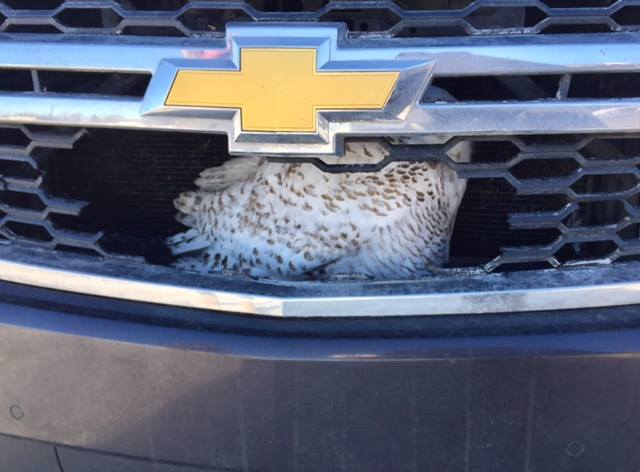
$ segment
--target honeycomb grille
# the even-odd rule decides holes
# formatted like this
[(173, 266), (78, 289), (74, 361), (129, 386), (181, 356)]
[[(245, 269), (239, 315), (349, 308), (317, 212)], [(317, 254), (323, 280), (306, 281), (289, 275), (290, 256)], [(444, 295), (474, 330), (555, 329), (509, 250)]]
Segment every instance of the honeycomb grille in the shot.
[(53, 129), (36, 131), (25, 128), (10, 128), (2, 127), (0, 131), (0, 238), (17, 241), (23, 241), (53, 249), (66, 249), (86, 251), (96, 254), (105, 255), (98, 243), (103, 234), (99, 232), (86, 233), (74, 230), (73, 219), (78, 216), (88, 203), (82, 201), (52, 196), (48, 190), (49, 180), (41, 165), (41, 161), (46, 161), (53, 153), (72, 148), (74, 144), (83, 134), (82, 130)]
[(0, 31), (11, 33), (48, 33), (210, 37), (224, 36), (225, 25), (229, 22), (272, 22), (276, 21), (337, 22), (345, 24), (351, 36), (431, 37), (456, 36), (593, 33), (638, 31), (640, 27), (640, 1), (636, 0), (380, 0), (365, 1), (331, 0), (119, 0), (5, 0), (0, 3)]
[[(451, 245), (452, 265), (462, 267), (482, 267), (486, 272), (610, 262), (634, 258), (640, 254), (640, 170), (640, 135), (611, 136), (546, 136), (473, 139), (473, 162), (460, 164), (452, 161), (447, 152), (463, 138), (456, 138), (443, 145), (414, 145), (390, 144), (391, 157), (375, 166), (329, 165), (320, 160), (301, 159), (328, 172), (377, 171), (392, 161), (439, 161), (454, 168), (460, 176), (469, 179), (468, 189), (459, 212)], [(73, 239), (75, 247), (86, 247), (90, 241), (96, 251), (141, 256), (157, 260), (163, 255), (160, 243), (164, 237), (177, 231), (172, 201), (176, 194), (193, 186), (193, 180), (202, 169), (222, 164), (228, 157), (225, 137), (158, 132), (90, 130), (75, 142), (74, 148), (53, 154), (43, 164), (49, 175), (54, 193), (69, 199), (91, 202), (79, 218), (74, 219), (76, 227), (89, 234), (105, 233), (103, 238)]]
[[(640, 134), (612, 134), (467, 137), (478, 130), (468, 130), (440, 145), (417, 144), (412, 138), (388, 140), (389, 158), (374, 166), (333, 165), (312, 158), (298, 158), (327, 172), (375, 172), (394, 161), (436, 161), (449, 166), (469, 181), (451, 243), (451, 266), (481, 269), (488, 272), (617, 262), (640, 256)], [(73, 128), (0, 125), (0, 242), (15, 241), (57, 249), (105, 255), (141, 256), (154, 263), (167, 263), (164, 238), (181, 230), (175, 220), (172, 201), (179, 193), (192, 187), (198, 172), (229, 159), (227, 139), (221, 136), (153, 131), (83, 129), (87, 122), (66, 121), (79, 127)], [(606, 33), (640, 31), (640, 0), (384, 0), (360, 1), (338, 0), (228, 0), (0, 0), (0, 31), (11, 34), (34, 33), (155, 36), (148, 44), (166, 44), (158, 37), (171, 36), (198, 38), (223, 37), (228, 22), (343, 22), (351, 37), (402, 37), (493, 36), (501, 38), (537, 34)], [(438, 75), (432, 84), (447, 91), (457, 106), (505, 105), (509, 102), (561, 104), (592, 100), (638, 99), (638, 68), (520, 73), (515, 66), (512, 75)], [(12, 98), (68, 98), (68, 94), (99, 95), (102, 101), (144, 98), (151, 74), (113, 71), (18, 67), (11, 64), (0, 70), (0, 92)], [(448, 154), (461, 141), (473, 142), (473, 160), (469, 163), (455, 163)], [(444, 100), (438, 97), (433, 110)]]

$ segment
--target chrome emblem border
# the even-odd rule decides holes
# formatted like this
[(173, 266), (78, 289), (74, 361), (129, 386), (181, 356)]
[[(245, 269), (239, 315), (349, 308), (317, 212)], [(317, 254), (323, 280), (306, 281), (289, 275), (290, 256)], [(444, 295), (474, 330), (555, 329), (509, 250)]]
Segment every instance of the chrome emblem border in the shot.
[[(177, 59), (166, 59), (161, 61), (148, 89), (142, 104), (141, 115), (149, 118), (160, 117), (170, 117), (177, 122), (195, 118), (209, 121), (211, 132), (228, 134), (229, 140), (229, 151), (233, 154), (297, 155), (342, 154), (344, 137), (351, 135), (361, 136), (395, 134), (399, 128), (405, 128), (412, 111), (417, 107), (431, 79), (434, 62), (425, 55), (417, 54), (400, 54), (394, 59), (376, 58), (366, 48), (340, 47), (339, 40), (343, 35), (338, 27), (313, 26), (229, 25), (227, 29), (227, 39), (225, 48), (203, 49)], [(396, 71), (400, 73), (395, 87), (384, 109), (364, 111), (318, 111), (318, 129), (316, 133), (266, 132), (247, 132), (242, 130), (240, 110), (173, 106), (164, 105), (178, 70), (240, 70), (240, 52), (241, 48), (314, 48), (317, 52), (317, 71), (334, 72)]]

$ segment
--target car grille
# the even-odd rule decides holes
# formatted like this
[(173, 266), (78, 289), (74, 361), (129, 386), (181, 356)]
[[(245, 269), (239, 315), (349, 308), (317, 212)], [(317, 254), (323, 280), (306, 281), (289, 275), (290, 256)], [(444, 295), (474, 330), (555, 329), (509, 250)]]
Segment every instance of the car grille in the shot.
[[(429, 51), (436, 65), (432, 84), (447, 92), (446, 96), (425, 94), (421, 104), (426, 129), (406, 136), (375, 136), (389, 148), (389, 157), (375, 165), (346, 165), (310, 156), (272, 158), (315, 165), (326, 172), (377, 172), (393, 161), (437, 161), (452, 168), (469, 183), (457, 218), (450, 249), (450, 262), (439, 277), (462, 284), (465, 276), (484, 288), (510, 281), (491, 277), (533, 273), (522, 285), (529, 288), (541, 273), (567, 274), (571, 268), (624, 267), (640, 257), (640, 30), (640, 0), (445, 0), (351, 1), (23, 0), (0, 0), (0, 122), (0, 244), (10, 248), (43, 248), (62, 262), (131, 261), (166, 272), (172, 260), (164, 243), (166, 237), (185, 229), (174, 218), (173, 198), (192, 187), (199, 172), (230, 159), (228, 137), (211, 133), (208, 120), (185, 118), (179, 130), (165, 116), (147, 117), (141, 109), (159, 62), (169, 55), (197, 55), (224, 44), (225, 26), (231, 22), (333, 22), (346, 26), (344, 41), (351, 47), (419, 47)], [(464, 163), (453, 162), (448, 152), (460, 142), (472, 142), (472, 160)], [(589, 276), (580, 271), (581, 283), (590, 284)], [(119, 47), (123, 54), (104, 54)]]
[(233, 0), (227, 1), (209, 0), (97, 0), (6, 0), (0, 4), (1, 30), (11, 33), (91, 34), (200, 37), (223, 36), (228, 22), (279, 22), (284, 21), (343, 22), (353, 36), (373, 36), (418, 37), (547, 34), (565, 34), (636, 31), (640, 26), (640, 3), (632, 0), (398, 0), (355, 1), (335, 0)]
[[(482, 266), (485, 271), (548, 267), (594, 262), (600, 263), (632, 258), (640, 254), (639, 233), (640, 221), (638, 171), (640, 160), (640, 135), (590, 136), (538, 136), (480, 139), (473, 139), (474, 150), (472, 163), (454, 164), (447, 158), (447, 151), (456, 141), (441, 145), (392, 146), (393, 160), (435, 160), (455, 167), (459, 174), (469, 180), (469, 186), (459, 212), (452, 242), (451, 265), (461, 267)], [(124, 254), (144, 257), (155, 263), (169, 262), (162, 239), (181, 230), (174, 217), (173, 198), (190, 187), (201, 170), (221, 164), (228, 158), (226, 138), (199, 134), (128, 131), (45, 128), (36, 130), (4, 128), (7, 152), (2, 156), (4, 188), (0, 210), (4, 213), (0, 234), (11, 239), (21, 238), (59, 249), (92, 251), (98, 254)], [(330, 172), (350, 170), (349, 166), (331, 168)]]

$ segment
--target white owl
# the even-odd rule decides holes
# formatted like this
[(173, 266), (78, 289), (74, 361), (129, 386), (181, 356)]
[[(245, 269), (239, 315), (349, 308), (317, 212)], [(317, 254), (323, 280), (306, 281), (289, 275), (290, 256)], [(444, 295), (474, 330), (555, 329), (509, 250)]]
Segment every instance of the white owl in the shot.
[[(168, 244), (177, 259), (176, 266), (196, 272), (237, 271), (256, 278), (294, 279), (353, 275), (374, 279), (395, 279), (420, 277), (448, 261), (449, 243), (457, 211), (465, 190), (466, 181), (444, 164), (435, 162), (395, 162), (376, 173), (326, 173), (311, 164), (275, 163), (261, 157), (242, 157), (229, 160), (222, 166), (205, 170), (196, 182), (198, 190), (183, 193), (175, 202), (179, 220), (190, 229), (169, 239)], [(365, 163), (376, 162), (388, 155), (388, 148), (380, 140), (348, 143), (341, 163)], [(448, 153), (455, 162), (470, 161), (471, 147), (470, 143), (460, 143)]]

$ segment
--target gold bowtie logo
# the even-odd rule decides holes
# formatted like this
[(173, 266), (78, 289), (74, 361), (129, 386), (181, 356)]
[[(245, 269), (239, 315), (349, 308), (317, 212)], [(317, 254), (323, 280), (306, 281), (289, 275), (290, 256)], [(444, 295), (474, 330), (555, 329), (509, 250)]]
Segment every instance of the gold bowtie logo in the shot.
[(316, 49), (244, 48), (240, 50), (240, 71), (218, 70), (178, 70), (165, 104), (171, 106), (240, 109), (242, 130), (252, 132), (317, 132), (317, 111), (380, 110), (384, 108), (398, 80), (399, 72), (375, 72), (347, 71), (331, 72), (317, 71)]

